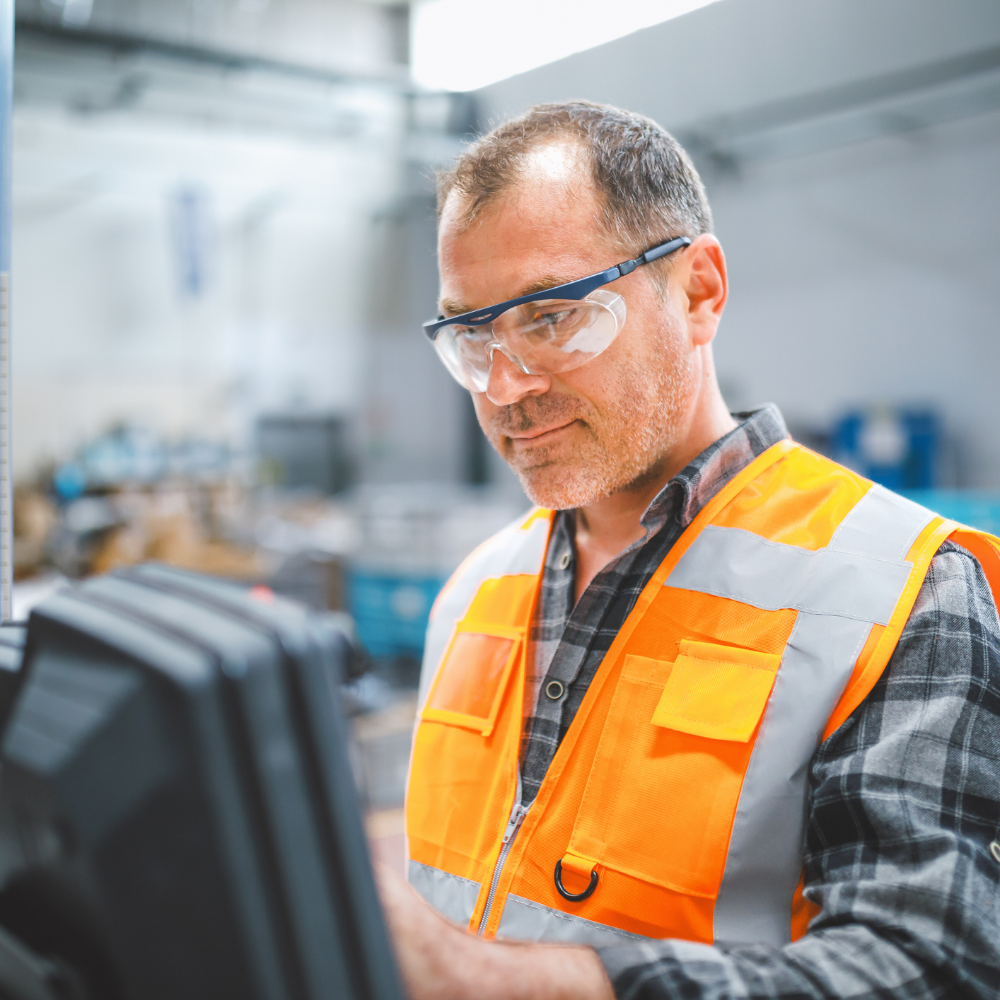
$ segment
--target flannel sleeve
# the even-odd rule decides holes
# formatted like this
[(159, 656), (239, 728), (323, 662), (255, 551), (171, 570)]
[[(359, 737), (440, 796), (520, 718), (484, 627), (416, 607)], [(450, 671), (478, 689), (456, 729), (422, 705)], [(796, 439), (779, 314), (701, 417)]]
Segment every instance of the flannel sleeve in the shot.
[(980, 564), (965, 550), (946, 542), (934, 559), (888, 668), (866, 700), (817, 751), (810, 766), (810, 807), (804, 849), (806, 897), (821, 907), (802, 940), (783, 946), (728, 944), (707, 945), (671, 940), (618, 944), (597, 949), (620, 1000), (743, 1000), (808, 1000), (826, 998), (902, 1000), (995, 998), (1000, 992), (1000, 869), (988, 847), (1000, 834), (1000, 621)]

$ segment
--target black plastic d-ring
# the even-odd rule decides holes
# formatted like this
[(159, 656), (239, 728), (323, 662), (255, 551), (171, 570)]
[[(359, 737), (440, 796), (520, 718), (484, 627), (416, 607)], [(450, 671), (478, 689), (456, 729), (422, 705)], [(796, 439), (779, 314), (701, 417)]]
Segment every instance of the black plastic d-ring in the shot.
[(591, 871), (590, 880), (590, 884), (583, 892), (575, 894), (566, 890), (562, 883), (561, 876), (562, 868), (561, 859), (556, 862), (554, 875), (554, 879), (556, 887), (562, 897), (571, 902), (577, 902), (584, 901), (592, 895), (598, 884), (599, 878), (596, 868)]

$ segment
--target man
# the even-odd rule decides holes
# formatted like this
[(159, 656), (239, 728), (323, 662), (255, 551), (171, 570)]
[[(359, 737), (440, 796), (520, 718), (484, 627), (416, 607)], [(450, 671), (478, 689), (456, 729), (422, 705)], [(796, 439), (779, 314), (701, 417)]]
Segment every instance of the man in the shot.
[(572, 997), (994, 997), (1000, 987), (1000, 765), (1000, 622), (1000, 542), (946, 521), (793, 444), (775, 407), (731, 416), (716, 383), (711, 346), (728, 294), (726, 267), (700, 180), (679, 145), (653, 122), (619, 110), (580, 102), (537, 107), (478, 141), (439, 182), (441, 318), (424, 326), (448, 368), (472, 392), (481, 426), (539, 508), (480, 548), (456, 573), (437, 602), (429, 631), (407, 804), (410, 881), (419, 894), (386, 876), (382, 891), (411, 997)]

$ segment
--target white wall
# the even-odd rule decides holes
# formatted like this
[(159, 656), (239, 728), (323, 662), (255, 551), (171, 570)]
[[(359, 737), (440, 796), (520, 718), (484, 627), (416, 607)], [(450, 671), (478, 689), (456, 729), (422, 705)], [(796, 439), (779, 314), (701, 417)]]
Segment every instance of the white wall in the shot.
[[(957, 481), (963, 485), (1000, 488), (1000, 201), (1000, 111), (985, 113), (796, 156), (767, 156), (743, 163), (735, 174), (705, 173), (719, 233), (731, 267), (732, 296), (717, 344), (718, 371), (735, 407), (774, 399), (796, 423), (824, 424), (848, 405), (930, 403), (939, 409), (958, 448)], [(610, 102), (652, 116), (670, 129), (689, 132), (733, 122), (772, 103), (962, 56), (1000, 43), (1000, 6), (991, 0), (742, 0), (724, 0), (702, 10), (484, 89), (479, 95), (484, 120), (518, 112), (533, 102), (579, 98)]]
[(1000, 487), (1000, 202), (995, 193), (1000, 171), (1000, 114), (995, 113), (900, 137), (887, 138), (809, 156), (755, 165), (740, 181), (719, 184), (711, 191), (718, 228), (732, 271), (732, 296), (716, 346), (720, 379), (731, 388), (734, 406), (775, 399), (798, 424), (827, 424), (844, 408), (860, 404), (930, 404), (943, 414), (948, 434), (957, 448), (956, 481), (965, 486)]
[[(342, 411), (357, 410), (364, 395), (371, 219), (397, 183), (392, 150), (377, 142), (325, 142), (264, 134), (256, 136), (121, 115), (75, 116), (44, 108), (20, 107), (15, 114), (13, 268), (14, 455), (16, 475), (26, 476), (46, 462), (66, 458), (80, 443), (118, 421), (139, 421), (171, 435), (200, 434), (242, 442), (258, 410), (290, 407)], [(195, 298), (182, 291), (172, 227), (171, 200), (181, 187), (199, 191), (207, 203), (206, 286)]]

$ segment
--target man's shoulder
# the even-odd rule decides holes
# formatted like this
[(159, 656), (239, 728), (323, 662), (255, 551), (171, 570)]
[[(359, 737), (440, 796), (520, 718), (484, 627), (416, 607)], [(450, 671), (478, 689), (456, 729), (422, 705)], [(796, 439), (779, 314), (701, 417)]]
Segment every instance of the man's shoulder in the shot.
[(961, 544), (948, 539), (940, 547), (931, 560), (914, 603), (883, 677), (884, 684), (893, 690), (892, 698), (927, 699), (952, 696), (963, 690), (968, 698), (985, 683), (1000, 698), (1000, 620), (997, 598), (977, 557)]
[[(910, 615), (884, 673), (850, 718), (819, 747), (810, 765), (813, 794), (810, 847), (829, 864), (846, 855), (831, 830), (849, 831), (849, 817), (878, 814), (880, 826), (898, 824), (899, 841), (942, 845), (942, 817), (949, 832), (963, 830), (979, 839), (987, 833), (981, 819), (996, 812), (993, 803), (1000, 801), (995, 752), (1000, 738), (1000, 631), (996, 603), (979, 562), (972, 553), (953, 542), (945, 542), (934, 556)], [(874, 858), (892, 850), (888, 834), (877, 849), (873, 840), (863, 853), (852, 844), (851, 856)], [(924, 835), (915, 835), (914, 827), (921, 827)]]
[(996, 600), (979, 560), (967, 549), (953, 541), (944, 542), (933, 557), (908, 618), (886, 668), (875, 687), (852, 715), (852, 721), (826, 743), (820, 757), (838, 758), (896, 735), (907, 742), (915, 733), (933, 731), (942, 746), (956, 742), (955, 734), (966, 731), (971, 719), (1000, 718), (1000, 620)]
[(931, 629), (934, 634), (959, 629), (963, 634), (980, 633), (984, 639), (988, 637), (1000, 643), (1000, 618), (995, 597), (981, 563), (974, 554), (958, 542), (948, 540), (943, 543), (932, 559), (900, 641), (909, 635)]

